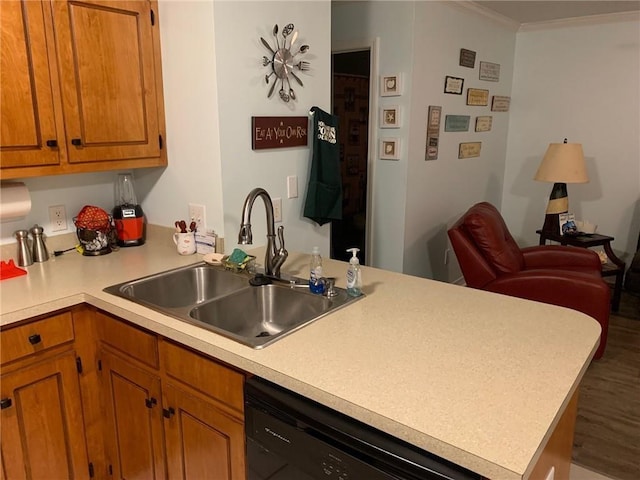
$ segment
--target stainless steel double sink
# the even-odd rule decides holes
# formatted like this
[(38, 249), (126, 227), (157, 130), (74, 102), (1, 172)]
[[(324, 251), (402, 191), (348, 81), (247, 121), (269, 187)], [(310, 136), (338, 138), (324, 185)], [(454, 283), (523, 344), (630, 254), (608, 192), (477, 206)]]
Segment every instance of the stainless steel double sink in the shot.
[(249, 283), (251, 276), (244, 272), (237, 273), (202, 262), (107, 287), (103, 290), (175, 318), (220, 334), (256, 349), (262, 348), (316, 320), (358, 299), (347, 295), (346, 290), (334, 286), (335, 296), (327, 297), (310, 293), (303, 280), (292, 278), (290, 282), (274, 278), (271, 284), (254, 286)]

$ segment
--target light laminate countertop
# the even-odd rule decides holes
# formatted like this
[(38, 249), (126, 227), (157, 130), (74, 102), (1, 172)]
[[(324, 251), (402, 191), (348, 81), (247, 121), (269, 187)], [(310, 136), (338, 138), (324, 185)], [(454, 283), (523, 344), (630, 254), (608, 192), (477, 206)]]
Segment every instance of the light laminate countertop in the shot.
[[(28, 275), (0, 282), (0, 327), (41, 314), (85, 302), (214, 357), (238, 368), (265, 378), (492, 479), (526, 479), (580, 381), (597, 347), (600, 331), (597, 321), (576, 311), (362, 266), (365, 298), (312, 323), (260, 351), (101, 291), (107, 286), (200, 261), (201, 255), (178, 256), (171, 238), (173, 229), (148, 225), (147, 244), (96, 257), (84, 257), (73, 252), (27, 267)], [(291, 253), (282, 271), (305, 278), (307, 274), (309, 254)], [(337, 286), (344, 287), (347, 263), (324, 259), (325, 275), (338, 277)], [(13, 252), (8, 245), (2, 246), (2, 259), (7, 261)], [(255, 252), (261, 264), (263, 248)]]

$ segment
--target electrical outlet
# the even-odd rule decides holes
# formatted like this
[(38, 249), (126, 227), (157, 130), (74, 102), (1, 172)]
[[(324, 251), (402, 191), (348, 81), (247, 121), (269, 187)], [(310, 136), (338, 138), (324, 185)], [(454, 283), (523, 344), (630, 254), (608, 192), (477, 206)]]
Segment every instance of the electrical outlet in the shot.
[(55, 206), (49, 206), (49, 216), (51, 227), (51, 232), (62, 231), (67, 230), (67, 223), (66, 210), (64, 205), (59, 205)]
[(274, 222), (282, 222), (282, 202), (281, 198), (273, 198), (272, 202), (274, 211)]
[(444, 265), (448, 265), (449, 261), (450, 254), (451, 250), (448, 248), (446, 248), (444, 254)]
[(199, 231), (204, 232), (206, 225), (206, 221), (205, 206), (200, 204), (193, 204), (189, 203), (188, 207), (189, 207), (188, 220), (187, 225), (194, 221), (196, 224), (196, 230)]

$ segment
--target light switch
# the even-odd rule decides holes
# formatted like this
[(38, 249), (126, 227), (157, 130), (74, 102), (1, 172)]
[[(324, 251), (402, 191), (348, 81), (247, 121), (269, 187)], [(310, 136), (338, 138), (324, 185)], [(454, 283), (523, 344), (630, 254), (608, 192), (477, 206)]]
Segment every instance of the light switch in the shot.
[(288, 198), (297, 198), (298, 196), (297, 175), (287, 176), (287, 184)]

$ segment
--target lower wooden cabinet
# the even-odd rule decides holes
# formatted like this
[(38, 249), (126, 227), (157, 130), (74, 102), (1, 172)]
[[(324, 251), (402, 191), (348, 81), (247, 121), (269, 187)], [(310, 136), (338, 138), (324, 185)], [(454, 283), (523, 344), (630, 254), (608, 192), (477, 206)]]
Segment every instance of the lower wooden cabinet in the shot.
[(213, 403), (170, 384), (164, 384), (163, 389), (163, 403), (165, 407), (165, 428), (167, 461), (169, 478), (192, 479), (245, 479), (245, 467), (244, 463), (245, 447), (243, 422), (223, 414)]
[(3, 329), (0, 333), (0, 344), (5, 351), (0, 359), (1, 457), (0, 480), (25, 479), (185, 479), (246, 480), (243, 399), (243, 374), (208, 357), (89, 306), (81, 305), (68, 310)]
[(3, 479), (68, 479), (89, 478), (89, 465), (84, 430), (81, 399), (75, 352), (69, 351), (52, 357), (48, 356), (41, 361), (21, 367), (8, 374), (3, 374), (0, 379), (1, 401), (1, 446)]
[(107, 449), (107, 468), (114, 478), (246, 480), (243, 405), (243, 375), (211, 359), (103, 313), (97, 313), (98, 331), (102, 331), (98, 359), (101, 369), (100, 375), (106, 412), (105, 436), (108, 440)]
[(102, 349), (101, 354), (103, 389), (106, 410), (105, 440), (107, 443), (107, 453), (110, 464), (109, 470), (115, 478), (132, 479), (165, 478), (163, 428), (161, 405), (160, 377), (135, 366), (114, 354)]

